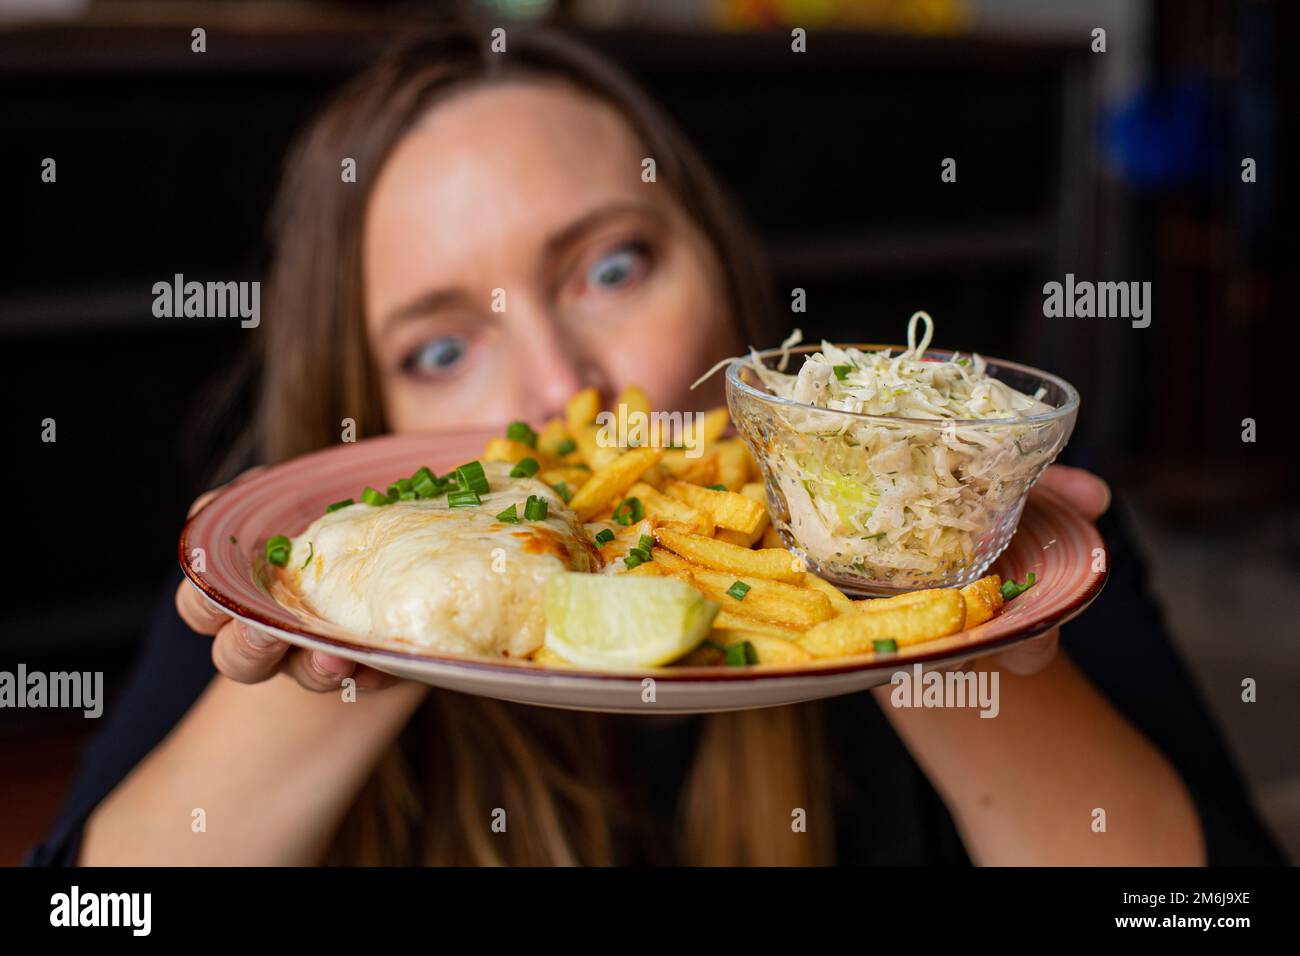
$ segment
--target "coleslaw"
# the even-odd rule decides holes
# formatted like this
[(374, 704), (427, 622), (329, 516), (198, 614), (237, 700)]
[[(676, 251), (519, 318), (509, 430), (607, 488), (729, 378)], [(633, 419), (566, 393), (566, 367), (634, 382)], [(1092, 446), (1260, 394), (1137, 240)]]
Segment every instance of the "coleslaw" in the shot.
[(981, 574), (1011, 538), (1028, 488), (1065, 443), (1068, 430), (1044, 399), (1045, 387), (1027, 395), (994, 376), (980, 355), (926, 356), (935, 326), (927, 312), (916, 312), (909, 321), (906, 350), (863, 351), (822, 342), (795, 373), (785, 371), (790, 348), (800, 342), (797, 332), (783, 343), (776, 368), (768, 367), (754, 350), (745, 362), (771, 394), (787, 402), (775, 406), (778, 421), (752, 429), (732, 410), (786, 504), (789, 530), (802, 550), (823, 571), (898, 587), (926, 586)]

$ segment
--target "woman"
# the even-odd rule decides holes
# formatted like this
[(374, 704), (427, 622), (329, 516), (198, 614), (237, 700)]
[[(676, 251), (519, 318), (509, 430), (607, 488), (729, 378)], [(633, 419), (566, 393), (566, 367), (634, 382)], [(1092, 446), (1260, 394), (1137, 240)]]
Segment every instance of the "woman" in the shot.
[[(974, 710), (900, 711), (864, 693), (822, 704), (695, 718), (620, 718), (528, 708), (436, 691), (276, 642), (220, 616), (183, 582), (172, 613), (161, 614), (136, 680), (90, 755), (65, 819), (35, 859), (92, 864), (183, 863), (941, 863), (1191, 864), (1274, 859), (1131, 571), (1131, 561), (1118, 546), (1110, 591), (1087, 617), (1121, 637), (1131, 658), (1084, 649), (1118, 675), (1091, 668), (1114, 704), (1048, 638), (1014, 657), (977, 663), (1003, 669), (1001, 716), (983, 721)], [(750, 342), (772, 342), (757, 257), (698, 158), (640, 93), (589, 54), (551, 39), (510, 36), (508, 55), (486, 52), (482, 37), (453, 29), (404, 47), (347, 87), (292, 155), (277, 216), (257, 436), (259, 458), (270, 463), (336, 442), (349, 418), (361, 435), (544, 418), (580, 387), (642, 384), (665, 409), (718, 398), (688, 392), (696, 374)], [(1046, 478), (1093, 518), (1107, 511), (1106, 487), (1084, 472), (1055, 468)], [(1131, 720), (1164, 728), (1146, 700), (1180, 711), (1177, 725), (1156, 736), (1183, 772)], [(175, 613), (196, 632), (212, 634), (216, 679), (200, 642), (182, 635)], [(349, 675), (368, 692), (345, 704), (336, 688)], [(1139, 664), (1149, 685), (1122, 687)], [(1105, 809), (1108, 827), (1095, 833), (1094, 808)], [(806, 833), (790, 827), (794, 811), (804, 810)]]

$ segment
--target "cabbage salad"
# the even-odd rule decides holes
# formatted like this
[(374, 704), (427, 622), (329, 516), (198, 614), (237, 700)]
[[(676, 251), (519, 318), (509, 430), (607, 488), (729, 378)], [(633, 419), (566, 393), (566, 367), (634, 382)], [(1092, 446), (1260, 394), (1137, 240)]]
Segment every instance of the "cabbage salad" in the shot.
[[(1027, 396), (990, 375), (981, 356), (953, 354), (947, 361), (925, 360), (935, 324), (927, 313), (917, 311), (908, 322), (908, 348), (900, 353), (840, 348), (824, 341), (795, 374), (785, 373), (789, 348), (799, 342), (798, 332), (785, 342), (777, 369), (769, 368), (751, 351), (752, 369), (774, 395), (809, 408), (780, 408), (780, 438), (768, 449), (772, 474), (787, 501), (792, 532), (802, 548), (826, 570), (868, 575), (875, 580), (906, 586), (959, 572), (990, 544), (998, 550), (1007, 543), (988, 540), (1012, 533), (1024, 492), (1064, 443), (1060, 422), (1019, 424), (1024, 419), (1053, 409), (1041, 401), (1045, 390)], [(877, 417), (865, 418), (820, 413), (818, 409)], [(924, 335), (917, 341), (918, 325), (924, 323)]]

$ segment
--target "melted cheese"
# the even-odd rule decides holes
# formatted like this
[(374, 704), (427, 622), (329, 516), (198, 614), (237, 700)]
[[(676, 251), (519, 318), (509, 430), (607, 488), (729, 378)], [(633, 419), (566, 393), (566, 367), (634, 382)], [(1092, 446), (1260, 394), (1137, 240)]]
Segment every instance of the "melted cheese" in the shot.
[[(374, 507), (359, 503), (322, 516), (295, 539), (283, 579), (306, 609), (364, 638), (411, 643), (436, 651), (469, 655), (526, 656), (543, 644), (545, 628), (542, 605), (545, 580), (563, 570), (595, 571), (602, 561), (586, 539), (578, 520), (551, 488), (538, 480), (508, 478), (509, 465), (484, 463), (491, 490), (476, 508), (448, 508), (446, 497)], [(549, 516), (541, 522), (523, 521), (524, 503), (530, 494), (548, 500)], [(515, 504), (522, 523), (506, 525), (494, 516)]]

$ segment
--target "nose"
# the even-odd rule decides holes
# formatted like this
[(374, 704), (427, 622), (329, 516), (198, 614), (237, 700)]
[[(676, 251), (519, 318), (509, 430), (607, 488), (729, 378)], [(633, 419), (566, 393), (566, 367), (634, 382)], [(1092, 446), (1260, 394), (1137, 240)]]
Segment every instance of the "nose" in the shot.
[(530, 419), (548, 418), (563, 413), (565, 402), (578, 391), (587, 387), (595, 387), (608, 398), (609, 381), (603, 368), (564, 333), (562, 326), (544, 309), (525, 306), (515, 313), (512, 323), (517, 352), (521, 357), (521, 378), (517, 384), (525, 416)]

